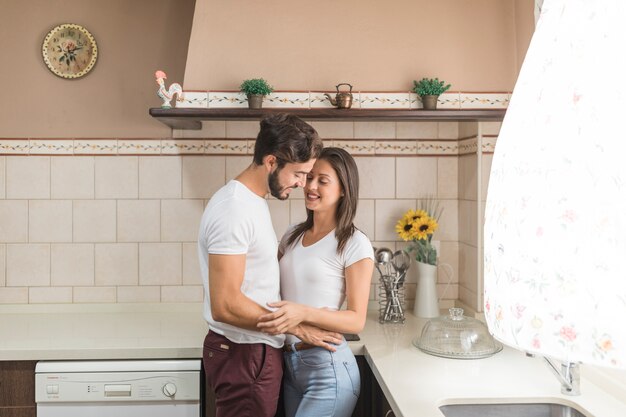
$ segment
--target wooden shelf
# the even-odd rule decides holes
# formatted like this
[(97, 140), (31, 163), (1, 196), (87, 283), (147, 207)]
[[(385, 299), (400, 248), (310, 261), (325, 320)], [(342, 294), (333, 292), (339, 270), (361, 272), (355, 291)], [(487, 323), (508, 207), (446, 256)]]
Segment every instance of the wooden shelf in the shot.
[(181, 129), (200, 130), (202, 126), (201, 122), (207, 120), (221, 120), (234, 121), (259, 120), (268, 115), (285, 112), (293, 114), (310, 121), (344, 121), (348, 120), (357, 121), (502, 121), (506, 112), (506, 109), (482, 110), (457, 110), (451, 109), (429, 110), (359, 109), (306, 109), (270, 108), (257, 110), (245, 108), (221, 108), (211, 109), (189, 108), (174, 108), (170, 109), (150, 108), (149, 114), (161, 122), (174, 129)]

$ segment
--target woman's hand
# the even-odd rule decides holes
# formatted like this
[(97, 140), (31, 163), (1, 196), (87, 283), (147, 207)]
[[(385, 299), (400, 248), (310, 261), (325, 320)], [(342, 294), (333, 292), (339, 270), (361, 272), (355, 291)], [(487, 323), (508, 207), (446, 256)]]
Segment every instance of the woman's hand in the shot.
[(282, 334), (306, 320), (309, 307), (288, 301), (279, 301), (266, 304), (270, 307), (278, 309), (271, 313), (266, 314), (260, 317), (257, 326), (263, 332), (272, 335)]

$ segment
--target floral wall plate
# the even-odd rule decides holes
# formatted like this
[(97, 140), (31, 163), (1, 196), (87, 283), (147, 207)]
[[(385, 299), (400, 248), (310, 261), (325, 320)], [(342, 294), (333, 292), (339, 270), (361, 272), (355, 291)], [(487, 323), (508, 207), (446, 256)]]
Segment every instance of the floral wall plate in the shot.
[(87, 74), (94, 66), (96, 62), (98, 54), (98, 50), (96, 42), (90, 32), (83, 27), (75, 24), (63, 24), (53, 28), (45, 37), (42, 48), (43, 58), (48, 68), (56, 75), (63, 78), (79, 78)]

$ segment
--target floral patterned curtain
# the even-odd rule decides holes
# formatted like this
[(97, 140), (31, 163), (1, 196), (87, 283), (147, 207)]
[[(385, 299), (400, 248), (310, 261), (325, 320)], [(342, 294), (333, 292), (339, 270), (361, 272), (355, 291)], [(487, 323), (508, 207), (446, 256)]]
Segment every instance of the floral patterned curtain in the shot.
[(603, 366), (626, 368), (626, 183), (626, 141), (623, 122), (626, 105), (626, 52), (626, 2), (622, 0), (546, 0), (503, 123), (494, 154), (486, 206), (484, 235), (485, 313), (490, 332), (505, 344), (565, 361), (590, 363)]

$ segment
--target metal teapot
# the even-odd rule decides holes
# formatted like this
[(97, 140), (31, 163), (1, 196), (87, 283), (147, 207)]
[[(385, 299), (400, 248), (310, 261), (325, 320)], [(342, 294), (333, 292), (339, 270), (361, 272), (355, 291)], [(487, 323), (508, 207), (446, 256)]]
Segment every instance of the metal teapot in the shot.
[[(338, 109), (347, 109), (351, 108), (353, 97), (351, 92), (352, 90), (352, 85), (345, 83), (341, 83), (336, 86), (337, 93), (334, 100), (329, 94), (323, 94), (328, 98), (330, 102), (333, 106), (337, 106)], [(340, 92), (339, 89), (340, 86), (349, 86), (349, 91)]]

